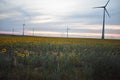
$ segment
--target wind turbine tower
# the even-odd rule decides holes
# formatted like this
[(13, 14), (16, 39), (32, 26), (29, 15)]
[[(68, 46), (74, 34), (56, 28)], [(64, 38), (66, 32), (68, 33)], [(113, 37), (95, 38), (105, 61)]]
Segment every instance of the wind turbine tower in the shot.
[(23, 29), (23, 37), (24, 35), (24, 30), (25, 24), (25, 20), (24, 18)]
[(107, 14), (110, 18), (109, 12), (108, 14), (107, 8), (106, 8), (108, 4), (110, 1), (111, 0), (108, 0), (106, 4), (104, 6), (94, 7), (95, 8), (103, 8), (103, 24), (102, 33), (102, 37), (100, 38), (104, 39), (105, 26), (105, 16), (107, 12)]
[(33, 37), (34, 35), (34, 27), (33, 29)]
[(14, 28), (12, 28), (12, 35), (14, 35)]
[(67, 37), (68, 39), (68, 35), (69, 29), (67, 25), (67, 27)]

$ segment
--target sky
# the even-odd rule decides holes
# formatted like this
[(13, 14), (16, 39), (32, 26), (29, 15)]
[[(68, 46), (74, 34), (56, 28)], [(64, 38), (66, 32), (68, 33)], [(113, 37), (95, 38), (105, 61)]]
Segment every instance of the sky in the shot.
[[(23, 33), (23, 25), (25, 22), (24, 30), (24, 34), (27, 35), (43, 36), (52, 37), (66, 37), (67, 35), (67, 26), (68, 28), (68, 35), (69, 37), (82, 38), (101, 38), (102, 27), (103, 15), (103, 9), (95, 8), (92, 7), (104, 6), (107, 2), (109, 0), (0, 0), (0, 34), (7, 34), (22, 35)], [(110, 0), (109, 4), (106, 7), (110, 15), (110, 17), (106, 16), (108, 15), (106, 14), (105, 36), (106, 39), (120, 39), (120, 4), (119, 6), (120, 0)]]

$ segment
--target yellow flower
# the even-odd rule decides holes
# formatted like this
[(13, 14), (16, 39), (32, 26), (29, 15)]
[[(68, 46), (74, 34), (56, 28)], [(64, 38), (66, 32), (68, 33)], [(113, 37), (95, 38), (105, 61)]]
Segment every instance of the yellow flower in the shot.
[(6, 47), (5, 49), (4, 47), (2, 50), (2, 53), (6, 53), (7, 51)]
[(19, 53), (16, 55), (20, 57), (25, 57), (25, 54)]
[(27, 50), (25, 50), (25, 55), (28, 56), (29, 56), (29, 51)]

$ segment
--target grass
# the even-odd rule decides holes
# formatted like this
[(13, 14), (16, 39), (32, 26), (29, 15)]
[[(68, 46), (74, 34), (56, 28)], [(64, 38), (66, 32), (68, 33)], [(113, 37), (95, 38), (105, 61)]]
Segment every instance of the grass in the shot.
[[(7, 36), (0, 36), (0, 80), (22, 80), (20, 79), (29, 80), (120, 80), (120, 75), (119, 77), (120, 71), (120, 40), (108, 40), (92, 39), (88, 39), (68, 38), (56, 38), (40, 37), (20, 36), (9, 36), (5, 35)], [(24, 56), (18, 56), (18, 54), (24, 54)], [(6, 51), (1, 51), (6, 48)], [(26, 55), (29, 54), (28, 56)]]

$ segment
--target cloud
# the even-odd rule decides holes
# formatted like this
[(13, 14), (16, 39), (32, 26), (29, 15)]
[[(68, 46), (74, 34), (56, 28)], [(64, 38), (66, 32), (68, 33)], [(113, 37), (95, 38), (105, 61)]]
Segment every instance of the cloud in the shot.
[(6, 2), (3, 0), (1, 0), (0, 3), (0, 5), (6, 5)]
[[(0, 31), (6, 31), (11, 32), (12, 28), (21, 33), (24, 21), (25, 20), (26, 27), (25, 25), (26, 32), (27, 31), (31, 31), (33, 28), (38, 31), (43, 31), (58, 32), (65, 33), (66, 31), (67, 26), (70, 28), (72, 29), (68, 31), (72, 32), (70, 33), (75, 33), (76, 32), (80, 34), (86, 33), (86, 34), (89, 33), (94, 34), (101, 33), (102, 27), (102, 23), (103, 9), (93, 9), (93, 7), (105, 5), (105, 2), (106, 4), (107, 0), (102, 0), (104, 1), (98, 0), (10, 0), (12, 1), (6, 0), (1, 0), (0, 3)], [(119, 7), (120, 7), (119, 3), (120, 1), (118, 0), (111, 0), (107, 7), (108, 10), (111, 16), (111, 18), (108, 18), (106, 15), (106, 26), (105, 26), (107, 35), (108, 34), (120, 34), (120, 17), (120, 12)], [(54, 36), (53, 34), (50, 36)], [(45, 35), (47, 36), (46, 32)], [(73, 35), (75, 36), (77, 36), (78, 35)], [(72, 37), (73, 34), (71, 34)], [(91, 36), (92, 37), (96, 35)], [(79, 35), (78, 37), (80, 37)]]

